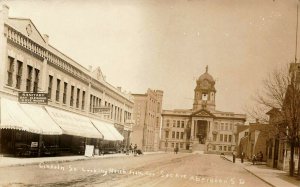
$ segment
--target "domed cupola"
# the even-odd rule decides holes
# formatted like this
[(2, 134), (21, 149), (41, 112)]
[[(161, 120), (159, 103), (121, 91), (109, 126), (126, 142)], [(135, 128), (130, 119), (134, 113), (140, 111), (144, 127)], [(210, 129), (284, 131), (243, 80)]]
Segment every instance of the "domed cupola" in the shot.
[(195, 94), (194, 99), (193, 110), (205, 109), (208, 110), (215, 110), (215, 95), (216, 91), (215, 86), (215, 81), (212, 76), (208, 73), (208, 66), (206, 66), (206, 72), (200, 76), (196, 82), (197, 84), (195, 89), (194, 90)]

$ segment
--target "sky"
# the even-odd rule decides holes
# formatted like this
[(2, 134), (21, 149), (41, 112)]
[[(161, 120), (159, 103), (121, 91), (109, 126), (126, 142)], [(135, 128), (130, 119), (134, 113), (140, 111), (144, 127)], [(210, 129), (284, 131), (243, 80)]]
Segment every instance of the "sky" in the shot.
[(116, 87), (121, 86), (123, 90), (133, 93), (146, 93), (147, 88), (164, 90), (163, 109), (192, 109), (194, 92), (197, 78), (205, 72), (206, 65), (208, 65), (208, 71), (216, 81), (216, 106), (217, 110), (240, 113), (245, 113), (244, 109), (253, 104), (253, 98), (261, 86), (263, 81), (273, 69), (294, 61), (295, 56), (297, 5), (298, 0), (160, 0), (63, 0), (9, 0), (5, 3), (10, 7), (9, 16), (14, 17), (30, 18), (41, 33), (49, 35), (49, 43), (53, 46), (85, 67), (91, 65), (95, 68), (99, 66), (109, 83)]

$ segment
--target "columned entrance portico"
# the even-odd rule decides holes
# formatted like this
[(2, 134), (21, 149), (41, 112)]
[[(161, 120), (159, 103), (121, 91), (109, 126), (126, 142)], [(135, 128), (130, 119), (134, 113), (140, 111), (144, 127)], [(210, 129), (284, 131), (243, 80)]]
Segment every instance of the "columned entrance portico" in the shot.
[(205, 144), (205, 142), (207, 138), (209, 128), (209, 124), (207, 120), (194, 120), (192, 131), (193, 138), (195, 143), (198, 142), (200, 144)]
[(196, 116), (198, 117), (192, 117), (191, 133), (192, 149), (194, 151), (200, 151), (204, 152), (207, 151), (206, 145), (210, 138), (209, 137), (210, 125), (211, 119), (209, 118), (200, 117)]

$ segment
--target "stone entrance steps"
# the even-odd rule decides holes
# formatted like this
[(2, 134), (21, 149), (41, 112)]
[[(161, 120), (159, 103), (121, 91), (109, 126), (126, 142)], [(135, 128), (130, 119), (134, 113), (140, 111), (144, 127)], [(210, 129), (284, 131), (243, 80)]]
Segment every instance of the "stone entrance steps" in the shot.
[(195, 153), (204, 154), (204, 153), (206, 150), (206, 145), (204, 144), (195, 143), (194, 145), (193, 143), (193, 153)]

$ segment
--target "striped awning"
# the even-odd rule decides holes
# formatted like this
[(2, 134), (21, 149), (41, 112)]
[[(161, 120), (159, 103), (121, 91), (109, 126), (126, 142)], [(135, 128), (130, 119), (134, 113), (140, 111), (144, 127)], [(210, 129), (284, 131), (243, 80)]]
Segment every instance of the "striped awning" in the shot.
[[(104, 138), (104, 140), (108, 140), (113, 141), (123, 140), (124, 139), (123, 136), (118, 133), (118, 132), (112, 124), (110, 124), (107, 122), (94, 119), (91, 119), (91, 121), (98, 130), (103, 134)], [(114, 128), (116, 130), (111, 130)], [(117, 131), (117, 133), (115, 132)]]
[(110, 131), (113, 135), (114, 133), (114, 135), (116, 139), (117, 140), (121, 141), (125, 139), (124, 138), (114, 126), (113, 124), (107, 124), (107, 126), (106, 126)]
[(57, 123), (53, 120), (45, 109), (44, 107), (40, 106), (24, 104), (22, 104), (20, 105), (23, 110), (32, 120), (42, 131), (41, 135), (42, 134), (47, 135), (60, 135), (62, 134), (62, 130)]
[(1, 98), (1, 118), (0, 129), (13, 129), (26, 131), (39, 134), (50, 135), (57, 135), (62, 134), (62, 130), (60, 128), (51, 118), (48, 114), (43, 108), (39, 106), (35, 106), (27, 104), (22, 105), (15, 101), (4, 98)]
[(62, 110), (51, 107), (46, 106), (45, 108), (54, 121), (60, 126), (64, 134), (83, 137), (92, 138), (103, 139), (103, 135), (97, 130), (88, 118), (82, 115), (77, 114)]

